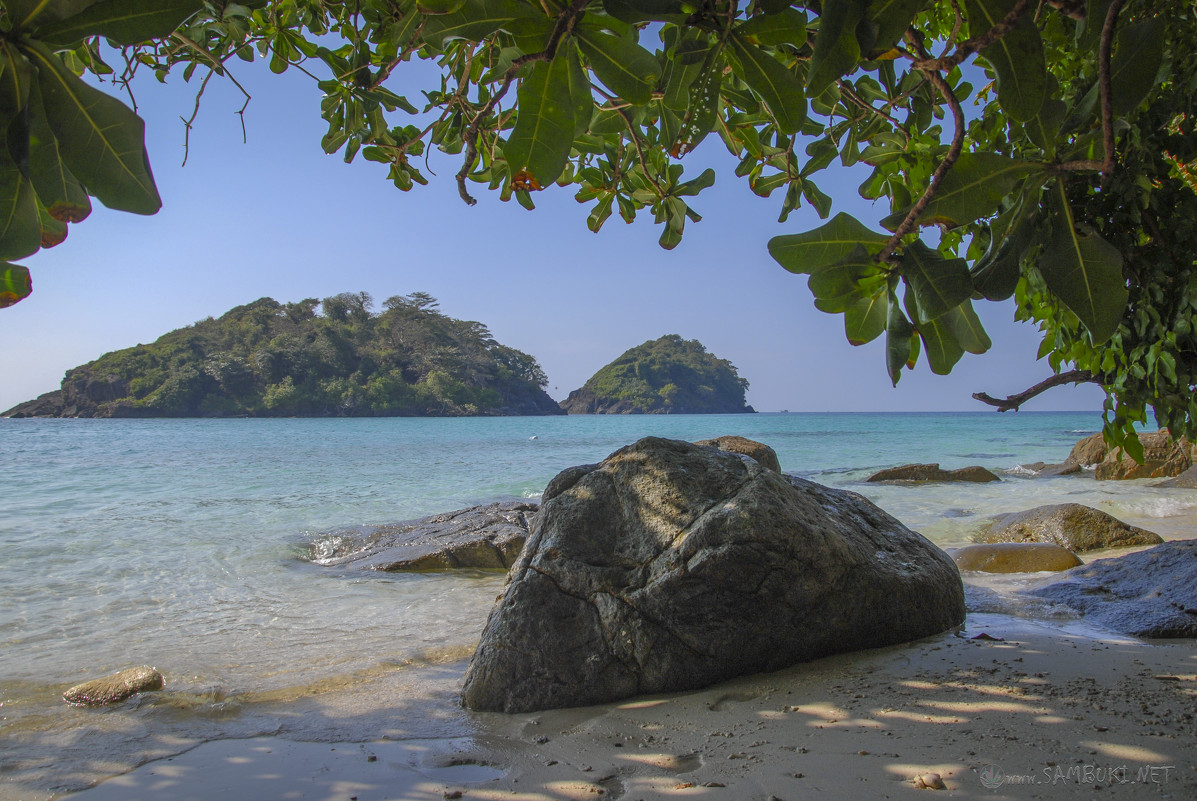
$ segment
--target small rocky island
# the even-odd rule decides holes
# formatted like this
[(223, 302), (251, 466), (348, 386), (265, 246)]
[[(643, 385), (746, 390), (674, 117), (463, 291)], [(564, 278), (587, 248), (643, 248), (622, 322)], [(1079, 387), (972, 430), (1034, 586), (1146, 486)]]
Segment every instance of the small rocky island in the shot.
[(570, 393), (560, 407), (570, 414), (705, 414), (750, 413), (756, 411), (744, 401), (749, 381), (740, 377), (733, 363), (709, 353), (698, 340), (685, 340), (674, 333), (630, 349), (594, 374), (583, 387)]
[(544, 391), (546, 376), (533, 356), (497, 343), (483, 323), (453, 319), (438, 311), (436, 298), (421, 292), (386, 299), (382, 313), (372, 312), (373, 299), (364, 291), (284, 304), (266, 297), (162, 336), (153, 343), (115, 351), (68, 371), (59, 389), (2, 413), (8, 417), (309, 417), (535, 415), (563, 414), (557, 403)]

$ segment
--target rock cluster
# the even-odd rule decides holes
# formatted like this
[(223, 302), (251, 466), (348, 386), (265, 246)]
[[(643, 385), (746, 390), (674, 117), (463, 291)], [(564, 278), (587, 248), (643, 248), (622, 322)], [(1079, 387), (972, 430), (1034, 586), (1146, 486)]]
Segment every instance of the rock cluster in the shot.
[(550, 483), (531, 536), (489, 618), (466, 676), (462, 701), (472, 709), (514, 712), (599, 703), (639, 694), (693, 689), (744, 674), (771, 670), (834, 653), (898, 643), (938, 633), (961, 623), (964, 617), (963, 589), (958, 571), (947, 555), (861, 496), (779, 474), (748, 458), (684, 442), (648, 437), (613, 454), (600, 464), (568, 469)]

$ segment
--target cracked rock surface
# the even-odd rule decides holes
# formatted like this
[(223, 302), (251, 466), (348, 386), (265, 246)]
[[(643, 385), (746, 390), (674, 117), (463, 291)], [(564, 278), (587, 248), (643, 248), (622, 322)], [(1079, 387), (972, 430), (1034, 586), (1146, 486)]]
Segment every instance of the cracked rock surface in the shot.
[(515, 712), (594, 704), (636, 695), (694, 689), (741, 675), (769, 671), (835, 653), (899, 643), (938, 633), (961, 623), (966, 612), (958, 569), (946, 554), (859, 495), (776, 473), (749, 458), (683, 442), (649, 437), (616, 452), (599, 464), (567, 469), (550, 483), (530, 536), (487, 623), (465, 679), (463, 702), (472, 709)]

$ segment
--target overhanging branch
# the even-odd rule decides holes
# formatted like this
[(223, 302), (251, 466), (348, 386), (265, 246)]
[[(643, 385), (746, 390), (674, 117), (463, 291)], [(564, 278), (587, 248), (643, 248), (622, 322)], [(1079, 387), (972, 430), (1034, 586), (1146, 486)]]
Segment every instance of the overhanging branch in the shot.
[(1011, 395), (1004, 399), (997, 399), (983, 392), (973, 393), (973, 398), (986, 404), (996, 407), (999, 412), (1013, 410), (1017, 411), (1023, 403), (1049, 389), (1066, 384), (1091, 383), (1101, 383), (1099, 377), (1086, 370), (1074, 370), (1069, 372), (1055, 375), (1019, 393)]

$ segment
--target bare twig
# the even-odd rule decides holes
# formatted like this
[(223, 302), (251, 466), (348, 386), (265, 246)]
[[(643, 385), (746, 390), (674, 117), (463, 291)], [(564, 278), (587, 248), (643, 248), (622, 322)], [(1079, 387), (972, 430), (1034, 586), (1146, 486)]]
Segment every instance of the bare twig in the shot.
[(1069, 372), (1055, 375), (1019, 393), (1011, 395), (1004, 399), (997, 399), (983, 392), (974, 393), (972, 397), (981, 402), (994, 407), (1000, 412), (1013, 410), (1017, 411), (1023, 403), (1049, 389), (1066, 384), (1091, 383), (1101, 383), (1100, 378), (1089, 371), (1083, 370), (1074, 370)]
[[(948, 104), (953, 114), (954, 128), (953, 140), (948, 152), (935, 170), (927, 188), (919, 199), (909, 211), (881, 252), (875, 257), (875, 261), (882, 262), (887, 260), (898, 246), (902, 238), (916, 227), (916, 222), (938, 190), (944, 177), (956, 162), (962, 151), (966, 123), (963, 111), (951, 88), (938, 70), (920, 67)], [(926, 53), (912, 28), (907, 33), (908, 40), (919, 52)]]
[(215, 71), (209, 70), (196, 94), (193, 112), (189, 118), (184, 118), (180, 117), (185, 127), (184, 152), (184, 156), (181, 167), (186, 165), (189, 155), (189, 138), (194, 122), (198, 115), (202, 97), (211, 78)]
[(1110, 65), (1114, 31), (1118, 16), (1126, 0), (1113, 0), (1109, 8), (1103, 25), (1098, 55), (1099, 67), (1099, 83), (1101, 98), (1103, 141), (1105, 153), (1102, 169), (1103, 181), (1108, 179), (1114, 168), (1114, 144), (1112, 90), (1112, 81)]
[(558, 18), (545, 49), (539, 53), (527, 54), (515, 59), (505, 74), (501, 87), (493, 94), (488, 102), (480, 109), (463, 135), (466, 146), (466, 151), (463, 166), (456, 176), (460, 197), (470, 206), (476, 205), (477, 201), (469, 194), (466, 183), (471, 168), (477, 156), (477, 139), (481, 125), (509, 89), (519, 69), (525, 65), (537, 61), (551, 61), (554, 57), (562, 39), (570, 33), (590, 0), (573, 0)]
[(909, 139), (909, 137), (899, 120), (874, 106), (856, 93), (851, 85), (847, 81), (840, 79), (837, 83), (843, 95), (860, 108), (876, 115), (890, 122), (897, 130)]
[(970, 56), (1000, 39), (1014, 27), (1020, 17), (1028, 11), (1038, 0), (1020, 0), (1006, 16), (985, 33), (961, 42), (952, 55), (933, 59), (926, 55), (921, 61), (915, 61), (914, 67), (925, 71), (933, 70), (946, 72), (957, 66)]

